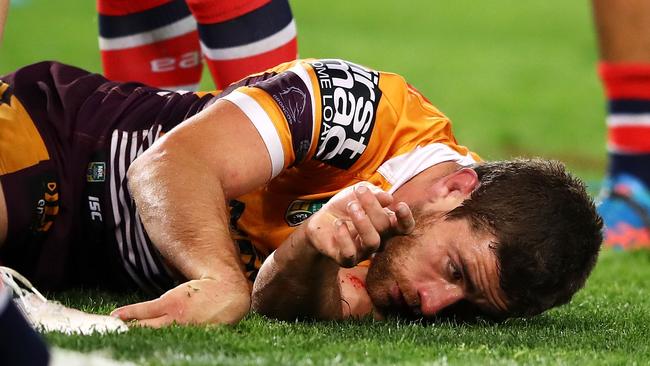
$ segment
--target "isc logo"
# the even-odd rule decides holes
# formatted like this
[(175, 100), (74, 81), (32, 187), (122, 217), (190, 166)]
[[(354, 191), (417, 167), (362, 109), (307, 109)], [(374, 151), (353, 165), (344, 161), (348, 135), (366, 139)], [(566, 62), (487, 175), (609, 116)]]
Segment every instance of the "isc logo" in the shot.
[(100, 203), (98, 198), (93, 196), (88, 196), (88, 200), (90, 212), (91, 219), (94, 221), (98, 221), (102, 222), (103, 220), (102, 216)]
[(200, 51), (193, 51), (181, 55), (177, 58), (173, 57), (167, 57), (163, 58), (155, 59), (150, 62), (151, 66), (151, 70), (154, 72), (167, 72), (172, 71), (178, 69), (187, 69), (197, 67), (200, 63)]

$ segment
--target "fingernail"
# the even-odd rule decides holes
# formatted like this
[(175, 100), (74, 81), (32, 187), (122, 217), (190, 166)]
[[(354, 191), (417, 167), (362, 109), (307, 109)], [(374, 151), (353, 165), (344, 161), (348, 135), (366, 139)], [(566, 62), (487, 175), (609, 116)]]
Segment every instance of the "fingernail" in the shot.
[(338, 228), (341, 226), (342, 226), (343, 222), (341, 219), (336, 219), (334, 222), (335, 227)]
[(398, 205), (397, 209), (399, 214), (403, 216), (407, 215), (409, 210), (408, 206), (406, 203), (402, 202), (401, 201)]
[(358, 202), (354, 201), (349, 204), (349, 207), (351, 211), (356, 213), (360, 211), (361, 208)]
[(356, 188), (356, 190), (359, 194), (363, 194), (367, 192), (368, 190), (369, 189), (365, 186), (361, 185)]

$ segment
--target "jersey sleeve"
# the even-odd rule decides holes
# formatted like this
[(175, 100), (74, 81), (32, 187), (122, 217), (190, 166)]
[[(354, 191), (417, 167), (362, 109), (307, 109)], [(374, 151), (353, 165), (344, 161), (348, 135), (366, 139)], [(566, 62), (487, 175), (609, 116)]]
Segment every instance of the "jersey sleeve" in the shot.
[(239, 107), (251, 120), (264, 140), (272, 162), (274, 177), (287, 168), (296, 166), (306, 172), (318, 172), (318, 177), (353, 176), (359, 179), (367, 179), (378, 171), (387, 178), (389, 187), (404, 182), (428, 167), (443, 161), (455, 160), (465, 166), (477, 160), (477, 156), (458, 144), (452, 135), (450, 121), (399, 75), (377, 71), (346, 61), (334, 59), (304, 60), (282, 65), (264, 74), (270, 76), (237, 89), (224, 97)]
[(346, 61), (334, 59), (296, 61), (272, 72), (278, 72), (271, 77), (231, 92), (224, 98), (234, 103), (247, 114), (266, 143), (273, 165), (274, 176), (284, 169), (305, 163), (312, 168), (317, 168), (325, 175), (337, 175), (343, 170), (353, 173), (371, 141), (382, 95), (379, 85), (380, 73)]
[(272, 177), (276, 176), (285, 169), (298, 164), (306, 158), (311, 147), (315, 122), (313, 100), (314, 91), (311, 79), (306, 69), (299, 61), (283, 64), (264, 73), (265, 78), (257, 80), (249, 85), (240, 87), (230, 92), (223, 98), (235, 104), (244, 112), (254, 125), (264, 142), (272, 162)]

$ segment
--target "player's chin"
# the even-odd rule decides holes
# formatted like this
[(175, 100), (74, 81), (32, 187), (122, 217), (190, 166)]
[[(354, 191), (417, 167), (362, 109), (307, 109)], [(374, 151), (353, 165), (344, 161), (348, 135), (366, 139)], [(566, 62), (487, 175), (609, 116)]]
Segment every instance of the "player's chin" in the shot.
[(420, 308), (407, 305), (406, 301), (396, 301), (390, 292), (390, 283), (385, 284), (367, 282), (367, 287), (368, 293), (375, 309), (387, 319), (396, 318), (411, 321), (421, 321), (427, 323), (450, 322), (473, 323), (480, 319), (493, 320), (478, 309), (479, 308), (464, 299), (443, 309), (434, 315), (428, 316), (423, 315)]
[(396, 318), (412, 320), (422, 319), (422, 315), (416, 310), (410, 307), (404, 301), (395, 301), (391, 295), (389, 283), (380, 284), (368, 282), (367, 285), (367, 290), (374, 307), (384, 316), (388, 318)]

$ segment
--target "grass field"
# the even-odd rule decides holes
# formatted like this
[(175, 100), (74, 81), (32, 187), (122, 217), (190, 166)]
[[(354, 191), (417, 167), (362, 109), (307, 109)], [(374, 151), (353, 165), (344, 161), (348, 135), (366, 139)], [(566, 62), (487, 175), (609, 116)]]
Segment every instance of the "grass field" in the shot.
[[(458, 140), (489, 159), (506, 158), (515, 155), (536, 155), (561, 159), (582, 176), (595, 183), (601, 177), (605, 163), (603, 108), (601, 92), (595, 73), (596, 53), (589, 6), (586, 2), (554, 0), (536, 3), (495, 0), (481, 4), (471, 0), (440, 1), (436, 2), (421, 0), (404, 2), (331, 0), (326, 2), (294, 1), (292, 5), (298, 26), (300, 57), (334, 57), (347, 59), (376, 68), (402, 74), (453, 120)], [(94, 71), (101, 71), (97, 46), (97, 23), (93, 1), (14, 0), (7, 25), (4, 44), (0, 56), (0, 75), (28, 63), (48, 59), (60, 60)], [(213, 88), (206, 71), (202, 88)]]
[[(596, 52), (588, 1), (555, 1), (535, 2), (454, 0), (434, 2), (423, 0), (405, 2), (331, 0), (326, 2), (296, 1), (291, 2), (299, 29), (299, 45), (301, 57), (337, 57), (402, 74), (453, 119), (457, 139), (490, 160), (520, 155), (558, 158), (594, 186), (602, 176), (605, 163), (603, 98), (595, 73)], [(151, 364), (211, 365), (216, 364), (411, 364), (415, 365), (514, 364), (650, 364), (650, 252), (624, 253), (605, 251), (585, 290), (569, 305), (531, 320), (516, 320), (497, 325), (415, 324), (392, 321), (381, 323), (370, 321), (312, 324), (274, 322), (252, 314), (235, 327), (174, 327), (162, 330), (134, 329), (127, 334), (87, 337), (48, 334), (47, 340), (55, 346), (83, 351), (100, 350), (116, 358)], [(100, 72), (97, 44), (97, 24), (93, 1), (51, 0), (13, 0), (3, 46), (0, 52), (0, 75), (32, 61), (56, 59)], [(66, 303), (88, 310), (106, 312), (132, 298), (87, 291), (57, 295)], [(209, 78), (204, 77), (202, 88), (212, 88)]]
[[(530, 320), (511, 320), (501, 324), (480, 323), (475, 325), (446, 323), (429, 325), (396, 321), (376, 322), (371, 320), (313, 324), (270, 321), (253, 314), (234, 327), (172, 327), (160, 330), (132, 329), (126, 334), (89, 337), (51, 334), (47, 338), (53, 345), (84, 351), (101, 351), (115, 358), (156, 365), (237, 365), (246, 364), (269, 365), (352, 365), (356, 364), (451, 365), (483, 364), (498, 365), (610, 365), (614, 364), (643, 365), (650, 363), (650, 295), (650, 252), (622, 253), (609, 251), (604, 253), (585, 290), (579, 293), (571, 304)], [(129, 299), (93, 292), (77, 292), (61, 297), (65, 303), (89, 310), (106, 312)]]

